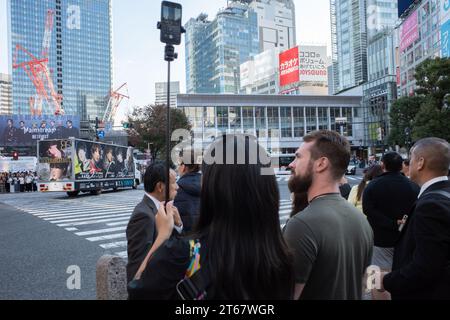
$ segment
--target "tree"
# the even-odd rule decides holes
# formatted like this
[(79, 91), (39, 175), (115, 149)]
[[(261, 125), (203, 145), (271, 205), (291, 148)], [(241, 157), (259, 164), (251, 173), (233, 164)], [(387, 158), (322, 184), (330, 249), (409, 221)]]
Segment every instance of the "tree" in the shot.
[(416, 84), (418, 88), (415, 91), (417, 95), (422, 95), (435, 100), (436, 107), (439, 111), (443, 105), (442, 103), (446, 94), (450, 93), (450, 58), (440, 58), (438, 57), (434, 59), (428, 59), (424, 61), (416, 67), (415, 74)]
[(432, 136), (441, 138), (450, 141), (450, 110), (444, 108), (438, 109), (435, 103), (431, 99), (423, 103), (420, 110), (416, 116), (414, 121), (415, 125), (413, 132), (413, 139), (416, 140), (423, 138)]
[(421, 63), (416, 69), (415, 77), (417, 87), (416, 94), (425, 98), (417, 115), (414, 122), (415, 127), (413, 131), (413, 138), (417, 140), (426, 137), (434, 136), (450, 141), (450, 112), (446, 106), (449, 102), (450, 82), (450, 58), (437, 58), (433, 59), (428, 59)]
[[(141, 149), (146, 149), (151, 145), (153, 159), (156, 159), (165, 156), (166, 146), (166, 133), (167, 123), (166, 118), (167, 110), (165, 105), (148, 105), (143, 107), (135, 109), (128, 119), (128, 121), (132, 126), (132, 128), (128, 130), (130, 138), (130, 143)], [(174, 108), (170, 108), (171, 124), (171, 133), (176, 129), (183, 129), (190, 130), (191, 128), (189, 121), (182, 110)], [(178, 143), (176, 142), (171, 142), (171, 149)]]
[(414, 127), (414, 121), (419, 111), (424, 100), (424, 97), (414, 96), (412, 97), (402, 97), (395, 101), (392, 106), (391, 110), (389, 114), (390, 118), (390, 134), (388, 138), (388, 144), (393, 145), (405, 146), (412, 141), (411, 133)]

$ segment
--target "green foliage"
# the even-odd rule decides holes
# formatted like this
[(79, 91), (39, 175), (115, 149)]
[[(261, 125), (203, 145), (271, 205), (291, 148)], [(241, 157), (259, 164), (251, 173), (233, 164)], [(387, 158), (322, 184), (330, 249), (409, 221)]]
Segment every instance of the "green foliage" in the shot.
[[(419, 139), (432, 136), (450, 140), (450, 58), (436, 58), (434, 59), (428, 59), (421, 63), (416, 69), (415, 76), (417, 88), (415, 91), (416, 95), (412, 97), (403, 97), (394, 102), (391, 109), (390, 116), (391, 132), (388, 140), (391, 145), (407, 146), (408, 142), (413, 142)], [(405, 128), (410, 128), (411, 132), (410, 136), (406, 135)]]
[(395, 101), (392, 106), (390, 113), (390, 117), (391, 129), (390, 134), (388, 139), (388, 143), (392, 145), (399, 145), (404, 146), (407, 142), (411, 142), (411, 132), (414, 126), (414, 121), (417, 115), (424, 100), (424, 97), (413, 96), (415, 97), (402, 97)]
[[(129, 130), (130, 143), (140, 149), (147, 149), (150, 144), (153, 158), (160, 158), (164, 157), (166, 150), (166, 133), (167, 123), (166, 119), (167, 111), (165, 105), (149, 105), (141, 108), (136, 108), (129, 118), (127, 122), (132, 125), (132, 129)], [(171, 124), (170, 134), (176, 129), (183, 129), (190, 130), (191, 126), (187, 118), (182, 110), (174, 108), (170, 108)], [(178, 143), (176, 142), (171, 142), (171, 149)]]

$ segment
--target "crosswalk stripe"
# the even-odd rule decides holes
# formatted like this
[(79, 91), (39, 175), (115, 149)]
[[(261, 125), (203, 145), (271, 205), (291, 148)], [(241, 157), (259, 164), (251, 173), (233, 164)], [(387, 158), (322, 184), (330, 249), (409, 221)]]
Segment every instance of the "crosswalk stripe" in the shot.
[(87, 221), (99, 219), (103, 218), (116, 217), (130, 216), (130, 213), (126, 213), (122, 214), (103, 214), (105, 215), (95, 217), (87, 218), (68, 219), (56, 220), (49, 221), (49, 222), (54, 223), (72, 222), (83, 221)]
[(127, 241), (121, 241), (117, 242), (113, 242), (104, 244), (100, 244), (100, 248), (101, 247), (105, 249), (111, 249), (115, 248), (126, 247), (127, 245)]
[(112, 232), (118, 231), (122, 231), (126, 229), (126, 227), (118, 227), (114, 228), (110, 228), (95, 230), (80, 232), (74, 233), (79, 236), (84, 236), (98, 234)]
[(121, 234), (116, 234), (101, 236), (86, 238), (86, 240), (93, 242), (105, 240), (116, 239), (121, 238), (125, 238), (126, 236), (126, 234), (124, 233), (119, 233)]
[(119, 209), (112, 211), (108, 210), (104, 212), (90, 213), (81, 212), (77, 214), (69, 214), (50, 216), (51, 217), (44, 216), (40, 217), (45, 220), (49, 221), (53, 220), (74, 218), (81, 217), (89, 217), (101, 215), (119, 213), (130, 213), (133, 211), (127, 211)]
[(128, 221), (129, 219), (129, 217), (121, 217), (119, 218), (103, 219), (91, 221), (75, 222), (65, 223), (61, 224), (57, 224), (57, 226), (62, 227), (87, 225), (113, 221), (121, 221), (125, 220)]
[(120, 257), (125, 258), (129, 257), (127, 255), (127, 251), (122, 251), (121, 252), (117, 252), (114, 254)]
[[(49, 211), (44, 209), (42, 210), (26, 210), (30, 213), (35, 215), (36, 216), (52, 216), (56, 215), (73, 214), (74, 210), (79, 210), (80, 208), (79, 206), (68, 209), (61, 209), (48, 212)], [(84, 208), (83, 206), (83, 213), (96, 212), (100, 210), (106, 210), (110, 211), (119, 210), (128, 210), (133, 211), (135, 207), (136, 206), (121, 206), (115, 205), (117, 206), (112, 207), (112, 209), (109, 209), (105, 207), (89, 208)]]
[(112, 226), (123, 225), (127, 225), (128, 223), (128, 221), (125, 221), (121, 222), (116, 222), (110, 223), (106, 223), (107, 226)]

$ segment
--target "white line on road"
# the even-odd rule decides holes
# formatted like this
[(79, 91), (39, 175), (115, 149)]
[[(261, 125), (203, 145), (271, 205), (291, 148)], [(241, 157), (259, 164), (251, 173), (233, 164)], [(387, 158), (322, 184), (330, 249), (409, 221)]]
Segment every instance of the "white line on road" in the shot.
[(118, 241), (120, 242), (115, 242), (103, 244), (100, 244), (100, 248), (101, 247), (105, 249), (111, 249), (115, 248), (126, 247), (127, 245), (127, 241)]
[(128, 221), (129, 219), (129, 217), (120, 217), (122, 218), (103, 219), (91, 221), (78, 222), (74, 222), (61, 224), (57, 224), (57, 226), (61, 227), (76, 226), (86, 225), (114, 221), (124, 221), (124, 220)]
[(102, 236), (87, 238), (85, 239), (88, 240), (92, 242), (106, 240), (122, 238), (125, 238), (126, 236), (126, 234), (125, 233), (121, 233), (119, 234), (115, 234)]
[(85, 218), (69, 219), (65, 219), (53, 221), (48, 221), (55, 224), (58, 223), (68, 222), (87, 221), (94, 220), (103, 218), (116, 217), (130, 216), (132, 214), (130, 213), (125, 213), (123, 214), (105, 214), (102, 216), (95, 217), (89, 218)]
[(111, 232), (122, 231), (126, 229), (126, 227), (118, 227), (114, 228), (110, 228), (88, 231), (74, 233), (77, 235), (80, 236), (85, 236), (97, 234), (106, 233)]

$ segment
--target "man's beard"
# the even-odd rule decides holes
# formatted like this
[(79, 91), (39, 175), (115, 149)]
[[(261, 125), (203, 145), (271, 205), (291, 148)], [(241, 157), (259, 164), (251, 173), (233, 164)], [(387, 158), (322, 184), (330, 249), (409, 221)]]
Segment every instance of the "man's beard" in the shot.
[(288, 182), (288, 187), (290, 191), (297, 194), (298, 193), (306, 193), (311, 186), (313, 181), (313, 173), (312, 175), (313, 168), (313, 164), (314, 163), (310, 162), (306, 171), (305, 175), (296, 175), (294, 171)]

